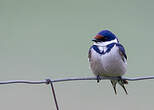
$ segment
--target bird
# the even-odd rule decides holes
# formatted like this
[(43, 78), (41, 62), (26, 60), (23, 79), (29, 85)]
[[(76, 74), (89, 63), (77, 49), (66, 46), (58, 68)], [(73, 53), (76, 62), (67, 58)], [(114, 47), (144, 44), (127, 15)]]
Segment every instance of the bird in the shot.
[(121, 44), (120, 43), (116, 35), (110, 31), (108, 30), (103, 30), (96, 34), (96, 36), (91, 40), (94, 42), (92, 46), (90, 48), (88, 54), (88, 59), (90, 64), (90, 68), (94, 74), (97, 78), (97, 82), (98, 84), (101, 79), (101, 77), (115, 77), (118, 79), (112, 79), (110, 80), (114, 90), (114, 93), (117, 94), (116, 85), (119, 84), (124, 90), (127, 95), (128, 93), (124, 85), (129, 83), (128, 82), (128, 81), (124, 79), (122, 79), (122, 76), (126, 73), (127, 67), (127, 57), (124, 46)]

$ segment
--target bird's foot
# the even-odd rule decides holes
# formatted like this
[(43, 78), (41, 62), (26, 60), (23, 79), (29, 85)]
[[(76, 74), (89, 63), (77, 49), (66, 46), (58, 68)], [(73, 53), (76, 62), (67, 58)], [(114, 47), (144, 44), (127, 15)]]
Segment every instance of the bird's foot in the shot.
[(97, 75), (97, 83), (99, 83), (101, 79), (99, 75)]
[(128, 81), (124, 79), (123, 80), (120, 76), (120, 78), (121, 79), (117, 80), (124, 84), (128, 84)]

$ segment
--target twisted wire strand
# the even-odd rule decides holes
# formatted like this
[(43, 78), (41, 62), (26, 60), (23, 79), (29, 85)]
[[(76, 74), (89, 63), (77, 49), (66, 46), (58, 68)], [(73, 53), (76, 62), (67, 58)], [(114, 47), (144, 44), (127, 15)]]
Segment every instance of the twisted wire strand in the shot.
[[(52, 80), (48, 78), (48, 79), (38, 81), (22, 80), (14, 80), (4, 81), (0, 81), (0, 85), (5, 84), (21, 83), (30, 84), (50, 84), (51, 88), (54, 101), (55, 102), (56, 110), (59, 110), (58, 102), (57, 101), (56, 94), (53, 83), (60, 82), (70, 81), (74, 81), (89, 80), (97, 80), (97, 78), (95, 77), (84, 77), (80, 78), (70, 78), (58, 79)], [(154, 79), (154, 76), (147, 76), (145, 77), (141, 77), (131, 78), (127, 78), (123, 77), (122, 79), (129, 81), (136, 81), (143, 80)], [(100, 77), (101, 80), (109, 80), (113, 79), (117, 80), (120, 78), (118, 77)]]
[[(37, 81), (23, 80), (14, 80), (4, 81), (0, 81), (0, 84), (7, 84), (18, 83), (33, 84), (47, 84), (48, 82), (46, 79), (44, 80)], [(97, 78), (95, 77), (84, 77), (78, 78), (74, 77), (76, 78), (69, 78), (59, 79), (51, 80), (53, 83), (58, 82), (73, 81), (88, 80), (97, 80)], [(134, 81), (143, 80), (154, 79), (154, 76), (145, 76), (147, 77), (143, 77), (129, 78), (124, 77), (121, 79), (124, 79), (128, 81)], [(117, 77), (100, 77), (102, 81), (103, 80), (107, 80), (116, 79), (120, 79)]]

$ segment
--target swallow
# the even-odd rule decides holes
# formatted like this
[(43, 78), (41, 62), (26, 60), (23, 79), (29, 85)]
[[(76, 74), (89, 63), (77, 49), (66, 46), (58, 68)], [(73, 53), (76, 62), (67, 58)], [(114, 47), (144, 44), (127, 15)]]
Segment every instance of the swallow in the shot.
[(115, 34), (108, 30), (103, 30), (96, 34), (96, 36), (91, 40), (93, 41), (93, 45), (91, 46), (89, 50), (88, 57), (90, 65), (90, 67), (92, 71), (97, 78), (97, 80), (98, 84), (101, 79), (101, 77), (117, 77), (117, 79), (113, 79), (112, 78), (111, 83), (114, 89), (115, 94), (117, 94), (117, 92), (116, 87), (117, 83), (123, 88), (126, 94), (128, 94), (128, 93), (124, 85), (129, 83), (127, 81), (127, 80), (122, 79), (122, 76), (126, 73), (127, 65), (127, 57), (124, 46), (121, 44), (120, 43), (118, 39)]

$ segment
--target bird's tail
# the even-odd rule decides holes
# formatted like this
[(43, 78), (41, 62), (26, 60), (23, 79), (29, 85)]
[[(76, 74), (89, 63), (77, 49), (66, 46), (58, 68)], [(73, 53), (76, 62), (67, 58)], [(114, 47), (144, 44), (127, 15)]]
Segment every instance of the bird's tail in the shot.
[(118, 81), (118, 82), (123, 88), (126, 94), (128, 94), (128, 93), (124, 85), (124, 84), (128, 84), (128, 81), (120, 78)]
[(111, 83), (113, 87), (115, 94), (117, 94), (116, 87), (116, 83), (117, 85), (118, 80), (111, 80)]
[(111, 80), (111, 83), (114, 89), (115, 94), (117, 94), (116, 88), (116, 84), (119, 83), (122, 87), (127, 95), (128, 93), (124, 85), (124, 84), (128, 84), (128, 81), (123, 79), (120, 77), (120, 79), (116, 80)]

